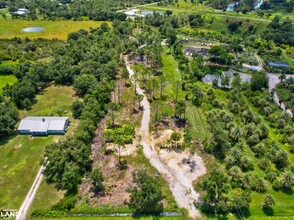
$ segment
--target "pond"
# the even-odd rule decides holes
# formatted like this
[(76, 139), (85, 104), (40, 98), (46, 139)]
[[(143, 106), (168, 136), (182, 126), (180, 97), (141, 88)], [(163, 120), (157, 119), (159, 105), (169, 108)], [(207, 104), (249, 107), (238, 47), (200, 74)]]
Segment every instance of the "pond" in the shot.
[(24, 32), (38, 32), (43, 31), (46, 29), (43, 27), (27, 27), (29, 28), (25, 28), (20, 31)]

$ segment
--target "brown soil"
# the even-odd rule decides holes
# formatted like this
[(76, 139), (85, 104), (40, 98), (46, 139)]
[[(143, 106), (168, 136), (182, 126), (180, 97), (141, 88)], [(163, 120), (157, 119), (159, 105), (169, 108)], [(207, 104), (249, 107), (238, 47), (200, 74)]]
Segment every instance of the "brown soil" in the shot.
[[(105, 144), (105, 140), (103, 136), (103, 131), (111, 121), (111, 115), (108, 114), (100, 123), (95, 133), (95, 137), (92, 144), (92, 154), (91, 158), (93, 162), (93, 169), (96, 167), (101, 167), (103, 175), (105, 191), (102, 193), (97, 193), (93, 192), (91, 182), (89, 178), (85, 178), (80, 188), (81, 201), (86, 201), (89, 206), (96, 206), (100, 205), (114, 204), (118, 206), (125, 205), (125, 202), (129, 200), (129, 194), (127, 191), (132, 183), (132, 174), (134, 167), (128, 163), (126, 169), (120, 169), (118, 166), (117, 146), (110, 144)], [(118, 104), (119, 100), (118, 94), (120, 94), (121, 109), (117, 112), (115, 112), (115, 124), (120, 125), (127, 121), (139, 126), (142, 113), (139, 109), (139, 105), (135, 106), (133, 102), (136, 102), (132, 87), (126, 87), (124, 80), (117, 80), (117, 88), (112, 94), (112, 101)], [(139, 142), (138, 138), (137, 136), (131, 145), (127, 145), (125, 149), (121, 153), (123, 162), (124, 160), (124, 155), (130, 155), (134, 153)], [(118, 92), (118, 87), (120, 88), (120, 92)], [(138, 109), (138, 111), (134, 111), (134, 109)]]

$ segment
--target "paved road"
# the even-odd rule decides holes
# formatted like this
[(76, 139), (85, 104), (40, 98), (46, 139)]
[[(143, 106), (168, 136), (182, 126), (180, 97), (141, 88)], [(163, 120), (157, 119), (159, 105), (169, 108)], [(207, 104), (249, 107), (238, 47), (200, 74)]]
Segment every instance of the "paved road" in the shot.
[(143, 99), (141, 102), (141, 107), (142, 105), (144, 110), (141, 125), (141, 132), (142, 138), (141, 143), (143, 147), (145, 157), (149, 159), (150, 163), (162, 174), (167, 181), (179, 207), (187, 209), (191, 217), (201, 217), (200, 213), (195, 207), (194, 203), (199, 201), (199, 193), (195, 192), (193, 187), (192, 182), (182, 180), (161, 161), (157, 154), (152, 147), (150, 140), (149, 132), (150, 114), (150, 104), (143, 90), (139, 87), (138, 83), (134, 83), (134, 78), (133, 80), (134, 73), (129, 64), (127, 60), (127, 56), (125, 56), (126, 66), (129, 73), (132, 81), (136, 86), (136, 90), (138, 94), (143, 95)]
[(43, 166), (41, 166), (35, 179), (32, 186), (31, 187), (26, 197), (19, 210), (18, 214), (16, 218), (16, 220), (25, 220), (26, 218), (27, 213), (30, 206), (41, 183), (43, 178), (43, 176), (42, 172), (44, 171), (45, 167)]

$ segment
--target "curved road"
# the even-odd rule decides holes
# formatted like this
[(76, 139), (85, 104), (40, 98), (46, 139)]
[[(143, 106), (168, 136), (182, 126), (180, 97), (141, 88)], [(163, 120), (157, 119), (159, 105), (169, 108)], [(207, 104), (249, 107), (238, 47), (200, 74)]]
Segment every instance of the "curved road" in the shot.
[(195, 192), (193, 187), (192, 182), (190, 182), (183, 184), (178, 175), (174, 174), (160, 159), (157, 154), (152, 148), (149, 135), (150, 111), (150, 104), (143, 90), (139, 87), (138, 83), (134, 83), (134, 79), (133, 78), (134, 72), (131, 68), (129, 64), (126, 55), (124, 58), (126, 63), (126, 67), (130, 75), (130, 79), (131, 79), (134, 85), (136, 85), (136, 90), (138, 94), (143, 95), (143, 99), (140, 104), (144, 109), (143, 115), (141, 123), (141, 134), (142, 136), (141, 143), (143, 147), (145, 156), (150, 162), (164, 177), (167, 181), (179, 207), (187, 209), (191, 217), (201, 217), (200, 213), (195, 207), (195, 202), (199, 201), (199, 194)]

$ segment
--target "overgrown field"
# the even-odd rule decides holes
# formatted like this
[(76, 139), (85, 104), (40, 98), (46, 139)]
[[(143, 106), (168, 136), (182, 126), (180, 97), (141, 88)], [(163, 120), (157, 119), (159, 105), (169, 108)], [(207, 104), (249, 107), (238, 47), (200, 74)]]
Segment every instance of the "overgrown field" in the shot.
[[(51, 39), (56, 38), (64, 40), (67, 39), (67, 36), (69, 33), (77, 31), (81, 29), (89, 30), (91, 28), (96, 28), (100, 26), (102, 22), (96, 21), (74, 21), (70, 20), (66, 21), (61, 20), (57, 21), (37, 21), (15, 20), (8, 19), (6, 20), (0, 20), (0, 38), (11, 38), (18, 37), (25, 38), (27, 37), (33, 39), (40, 38)], [(31, 33), (23, 32), (22, 31), (23, 28), (27, 28), (30, 27), (43, 27), (46, 29), (43, 31)]]
[[(40, 162), (44, 152), (45, 146), (63, 137), (64, 136), (33, 137), (26, 135), (20, 135), (14, 134), (0, 141), (0, 147), (0, 208), (11, 208), (18, 209), (23, 201), (33, 182), (40, 164)], [(70, 87), (61, 87), (51, 86), (45, 90), (43, 94), (37, 95), (36, 99), (37, 101), (30, 111), (22, 111), (20, 114), (21, 118), (26, 116), (49, 115), (58, 115), (58, 113), (63, 116), (71, 116), (71, 112), (69, 106), (78, 98), (73, 98), (74, 90)], [(75, 129), (77, 122), (76, 120), (71, 119), (71, 125), (69, 130), (66, 134), (66, 136), (70, 135)]]

